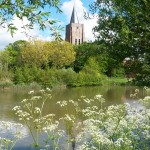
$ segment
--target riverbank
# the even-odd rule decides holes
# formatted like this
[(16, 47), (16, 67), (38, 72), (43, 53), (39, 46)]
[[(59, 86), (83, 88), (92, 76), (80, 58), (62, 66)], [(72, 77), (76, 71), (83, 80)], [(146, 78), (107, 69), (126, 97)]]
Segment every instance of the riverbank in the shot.
[[(91, 82), (84, 84), (79, 84), (79, 81), (75, 83), (75, 82), (69, 85), (64, 84), (60, 83), (54, 84), (56, 85), (50, 85), (52, 86), (47, 85), (47, 87), (49, 87), (55, 89), (71, 87), (82, 87), (95, 86), (110, 85), (129, 85), (132, 83), (130, 82), (129, 82), (127, 78), (117, 78), (111, 77), (113, 78), (106, 78), (102, 80), (97, 83), (96, 82), (92, 84), (92, 82)], [(40, 89), (44, 87), (46, 87), (46, 85), (42, 85), (38, 83), (34, 82), (33, 82), (26, 84), (22, 83), (24, 84), (16, 84), (11, 81), (7, 82), (9, 81), (4, 82), (0, 81), (0, 89), (3, 90), (7, 90), (11, 88), (20, 89), (20, 88), (23, 89)]]
[(130, 85), (131, 84), (131, 80), (130, 82), (127, 78), (117, 78), (111, 77), (113, 78), (107, 78), (107, 80), (106, 84), (113, 85)]

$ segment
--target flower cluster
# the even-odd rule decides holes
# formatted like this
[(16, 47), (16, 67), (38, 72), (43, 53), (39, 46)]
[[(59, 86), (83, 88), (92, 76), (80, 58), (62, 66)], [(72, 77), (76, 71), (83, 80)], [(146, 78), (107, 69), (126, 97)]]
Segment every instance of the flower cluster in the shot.
[[(81, 144), (78, 145), (77, 149), (83, 150), (92, 149), (104, 149), (109, 150), (114, 149), (118, 150), (125, 149), (143, 149), (143, 147), (146, 149), (150, 148), (150, 143), (149, 145), (150, 137), (150, 119), (149, 121), (150, 115), (150, 110), (145, 108), (146, 109), (141, 109), (139, 110), (133, 107), (132, 107), (128, 104), (124, 104), (122, 105), (110, 106), (106, 109), (101, 110), (97, 111), (94, 112), (93, 107), (89, 107), (82, 111), (86, 117), (88, 115), (88, 119), (84, 120), (83, 123), (82, 135), (86, 135), (81, 139)], [(142, 101), (147, 101), (147, 97)]]

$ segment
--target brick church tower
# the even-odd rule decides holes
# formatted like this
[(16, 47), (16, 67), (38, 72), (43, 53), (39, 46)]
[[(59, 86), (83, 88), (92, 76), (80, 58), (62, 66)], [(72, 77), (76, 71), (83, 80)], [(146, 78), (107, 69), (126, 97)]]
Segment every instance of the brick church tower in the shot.
[(72, 44), (78, 45), (84, 42), (85, 40), (84, 25), (85, 24), (80, 24), (78, 19), (77, 14), (75, 10), (75, 7), (73, 7), (73, 9), (71, 17), (70, 24), (66, 25), (66, 35), (65, 40), (71, 43)]

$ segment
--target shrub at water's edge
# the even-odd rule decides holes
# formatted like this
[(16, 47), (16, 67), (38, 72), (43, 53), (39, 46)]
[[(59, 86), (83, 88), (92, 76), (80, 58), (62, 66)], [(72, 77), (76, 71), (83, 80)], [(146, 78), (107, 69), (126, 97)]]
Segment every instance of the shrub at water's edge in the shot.
[(124, 85), (131, 84), (131, 82), (126, 78), (117, 78), (113, 77), (111, 78), (107, 78), (105, 83), (109, 85)]
[(40, 68), (34, 67), (28, 67), (27, 66), (20, 68), (16, 68), (16, 70), (14, 76), (14, 81), (12, 81), (16, 84), (28, 84), (34, 82), (35, 82), (45, 87), (50, 87), (61, 86), (63, 85), (72, 87), (85, 86), (102, 85), (103, 81), (107, 78), (105, 76), (95, 71), (94, 70), (89, 72), (85, 71), (81, 71), (80, 73), (77, 73), (70, 68), (66, 69), (54, 69), (56, 68), (50, 69), (46, 69), (44, 70)]
[(36, 82), (36, 86), (47, 87), (62, 87), (62, 86), (67, 87), (71, 87), (90, 86), (109, 85), (122, 85), (129, 84), (128, 80), (124, 78), (113, 78), (115, 77), (109, 78), (102, 74), (92, 69), (90, 70), (83, 70), (78, 73), (76, 73), (72, 68), (64, 69), (66, 68), (60, 69), (54, 69), (56, 68), (48, 69), (43, 69), (35, 67), (29, 67), (25, 66), (25, 67), (16, 68), (13, 77), (13, 81), (9, 80), (10, 81), (0, 81), (0, 87), (2, 87), (4, 89), (8, 87), (16, 87), (20, 86), (21, 87), (27, 87), (27, 86), (31, 87), (33, 83), (34, 85)]

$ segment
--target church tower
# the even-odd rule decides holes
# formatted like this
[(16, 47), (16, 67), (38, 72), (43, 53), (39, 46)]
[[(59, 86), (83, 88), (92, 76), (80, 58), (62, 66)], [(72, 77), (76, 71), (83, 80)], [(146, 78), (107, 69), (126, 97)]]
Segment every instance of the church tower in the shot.
[(73, 7), (73, 9), (71, 17), (70, 24), (66, 25), (66, 35), (65, 40), (71, 43), (72, 44), (78, 45), (84, 42), (85, 40), (84, 25), (85, 24), (80, 24), (78, 19), (77, 14), (75, 10), (75, 7)]

